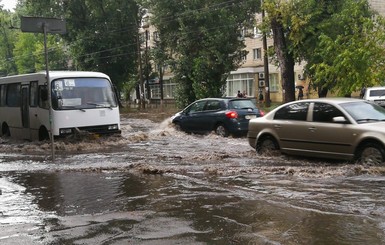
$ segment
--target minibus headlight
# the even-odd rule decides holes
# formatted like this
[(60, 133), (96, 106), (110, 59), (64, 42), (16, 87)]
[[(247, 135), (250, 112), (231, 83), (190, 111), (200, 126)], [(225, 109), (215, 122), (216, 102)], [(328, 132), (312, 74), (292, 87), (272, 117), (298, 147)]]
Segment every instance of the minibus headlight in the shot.
[(118, 125), (116, 124), (112, 125), (110, 125), (108, 126), (108, 130), (118, 130)]

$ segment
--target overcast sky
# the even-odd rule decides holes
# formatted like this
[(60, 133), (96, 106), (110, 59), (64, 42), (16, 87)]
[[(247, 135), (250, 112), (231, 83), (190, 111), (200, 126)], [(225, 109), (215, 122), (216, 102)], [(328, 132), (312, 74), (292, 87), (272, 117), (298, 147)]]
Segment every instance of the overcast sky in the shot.
[(3, 9), (13, 10), (15, 7), (17, 3), (17, 0), (0, 0), (0, 4), (3, 5)]

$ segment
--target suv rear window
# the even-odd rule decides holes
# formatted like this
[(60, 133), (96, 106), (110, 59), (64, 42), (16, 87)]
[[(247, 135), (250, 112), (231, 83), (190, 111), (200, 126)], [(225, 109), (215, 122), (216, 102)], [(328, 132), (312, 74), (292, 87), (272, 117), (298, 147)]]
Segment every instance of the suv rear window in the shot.
[(229, 103), (229, 109), (249, 109), (249, 108), (253, 109), (257, 108), (255, 104), (250, 100), (244, 99), (240, 100), (231, 100)]

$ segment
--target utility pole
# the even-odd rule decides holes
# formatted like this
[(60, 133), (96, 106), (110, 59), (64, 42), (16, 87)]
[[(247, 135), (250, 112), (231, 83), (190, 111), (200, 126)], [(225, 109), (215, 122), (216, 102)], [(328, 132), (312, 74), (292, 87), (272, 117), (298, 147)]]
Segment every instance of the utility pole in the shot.
[(145, 70), (147, 93), (147, 97), (150, 101), (151, 93), (149, 79), (149, 66), (148, 49), (148, 43), (149, 33), (147, 29), (145, 31), (145, 39), (146, 37), (145, 44), (145, 66), (146, 70)]
[(141, 45), (139, 29), (139, 21), (137, 21), (137, 31), (138, 29), (137, 36), (137, 48), (138, 56), (139, 72), (140, 90), (139, 96), (140, 96), (139, 104), (141, 109), (145, 109), (144, 90), (143, 72), (142, 68), (141, 49)]
[[(271, 103), (270, 97), (269, 78), (269, 70), (268, 51), (267, 42), (266, 31), (263, 31), (263, 42), (264, 62), (264, 67), (265, 91), (265, 105), (266, 107), (270, 107)], [(263, 4), (263, 0), (261, 0), (262, 14), (262, 21), (266, 20), (265, 19), (265, 12)]]

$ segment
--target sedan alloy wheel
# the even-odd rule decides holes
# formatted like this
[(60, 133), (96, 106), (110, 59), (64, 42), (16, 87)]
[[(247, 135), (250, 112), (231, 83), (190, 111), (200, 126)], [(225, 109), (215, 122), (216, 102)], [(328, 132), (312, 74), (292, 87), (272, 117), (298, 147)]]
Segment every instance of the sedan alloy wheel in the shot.
[(372, 143), (366, 143), (361, 149), (359, 153), (358, 160), (359, 163), (365, 165), (373, 166), (378, 165), (383, 165), (385, 160), (385, 151), (381, 147), (376, 144)]
[(261, 138), (258, 143), (256, 149), (256, 150), (259, 155), (266, 156), (275, 156), (280, 154), (279, 151), (278, 146), (274, 138), (270, 136), (266, 136), (262, 138)]

